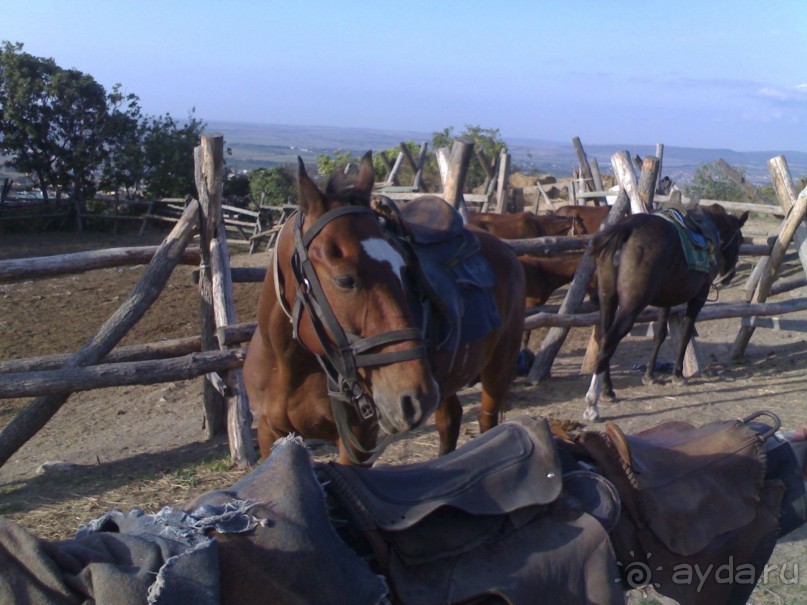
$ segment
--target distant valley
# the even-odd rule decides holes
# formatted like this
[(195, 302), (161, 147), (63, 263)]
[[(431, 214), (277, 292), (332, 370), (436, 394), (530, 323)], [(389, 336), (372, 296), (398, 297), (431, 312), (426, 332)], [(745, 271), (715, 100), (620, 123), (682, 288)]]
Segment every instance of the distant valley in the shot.
[[(376, 151), (397, 147), (401, 141), (431, 142), (432, 133), (320, 126), (295, 126), (209, 121), (207, 131), (222, 133), (231, 152), (226, 159), (229, 166), (236, 170), (252, 170), (256, 168), (295, 163), (298, 155), (307, 162), (313, 162), (320, 154), (332, 154), (338, 150), (359, 154), (369, 149)], [(738, 152), (726, 149), (704, 149), (664, 146), (662, 172), (676, 182), (688, 182), (699, 166), (721, 158), (735, 168), (743, 170), (748, 180), (755, 184), (769, 184), (767, 161), (777, 155), (785, 155), (794, 180), (807, 175), (807, 153), (785, 150)], [(515, 167), (528, 171), (532, 169), (560, 177), (570, 176), (578, 163), (571, 141), (567, 143), (525, 138), (505, 138)], [(610, 158), (617, 151), (626, 150), (633, 156), (655, 155), (655, 144), (636, 144), (587, 145), (581, 137), (588, 159), (596, 158), (602, 172), (611, 173)]]

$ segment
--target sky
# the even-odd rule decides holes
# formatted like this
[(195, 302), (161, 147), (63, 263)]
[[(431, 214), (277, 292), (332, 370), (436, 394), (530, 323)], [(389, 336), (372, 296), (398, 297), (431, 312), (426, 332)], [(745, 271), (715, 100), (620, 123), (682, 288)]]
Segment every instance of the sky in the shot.
[(468, 125), (499, 129), (503, 138), (528, 138), (563, 142), (579, 136), (583, 144), (641, 144), (772, 152), (807, 151), (807, 6), (803, 0), (726, 1), (525, 1), (429, 0), (389, 1), (225, 0), (0, 0), (0, 40), (23, 43), (25, 53), (54, 59), (59, 66), (85, 71), (108, 89), (120, 82), (125, 92), (136, 93), (146, 114), (185, 117), (192, 108), (201, 120), (368, 128), (431, 133), (452, 126), (458, 134)]

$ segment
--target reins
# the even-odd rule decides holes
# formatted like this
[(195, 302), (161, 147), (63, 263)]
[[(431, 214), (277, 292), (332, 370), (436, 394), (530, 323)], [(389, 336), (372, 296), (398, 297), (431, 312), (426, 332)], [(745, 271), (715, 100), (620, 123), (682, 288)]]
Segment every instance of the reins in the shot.
[[(377, 450), (363, 448), (351, 429), (345, 406), (349, 405), (354, 408), (361, 422), (366, 422), (376, 415), (375, 405), (358, 372), (358, 368), (380, 366), (419, 358), (425, 355), (425, 346), (422, 331), (414, 327), (395, 330), (367, 337), (345, 332), (330, 305), (308, 254), (310, 244), (326, 225), (337, 218), (353, 214), (369, 214), (376, 218), (376, 213), (368, 207), (351, 205), (335, 208), (321, 215), (306, 232), (302, 231), (304, 214), (298, 211), (290, 220), (294, 220), (294, 249), (291, 260), (291, 267), (297, 286), (296, 296), (291, 310), (278, 287), (279, 270), (275, 261), (276, 292), (281, 305), (291, 320), (294, 338), (301, 343), (299, 327), (303, 311), (308, 311), (311, 322), (324, 353), (316, 356), (328, 379), (328, 393), (331, 399), (334, 418), (340, 437), (347, 446), (346, 451), (353, 462), (359, 463), (353, 451), (371, 455)], [(407, 350), (387, 352), (373, 352), (385, 346), (413, 340), (417, 345)]]

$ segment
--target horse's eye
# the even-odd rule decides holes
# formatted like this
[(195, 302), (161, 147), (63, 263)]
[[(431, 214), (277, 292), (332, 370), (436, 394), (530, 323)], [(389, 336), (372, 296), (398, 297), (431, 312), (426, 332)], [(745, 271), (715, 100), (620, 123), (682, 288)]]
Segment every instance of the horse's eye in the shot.
[(345, 289), (352, 289), (356, 287), (356, 281), (354, 277), (350, 275), (341, 275), (334, 278), (334, 280), (338, 287)]

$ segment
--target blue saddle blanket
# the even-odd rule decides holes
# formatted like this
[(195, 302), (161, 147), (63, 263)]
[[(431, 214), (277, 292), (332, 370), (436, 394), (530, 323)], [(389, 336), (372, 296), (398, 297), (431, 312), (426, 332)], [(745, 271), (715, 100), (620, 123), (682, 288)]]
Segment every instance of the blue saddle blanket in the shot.
[(694, 271), (707, 272), (717, 264), (716, 252), (719, 246), (719, 233), (710, 219), (705, 215), (701, 214), (697, 221), (690, 215), (686, 215), (676, 209), (670, 208), (653, 213), (666, 220), (675, 226), (689, 268)]

